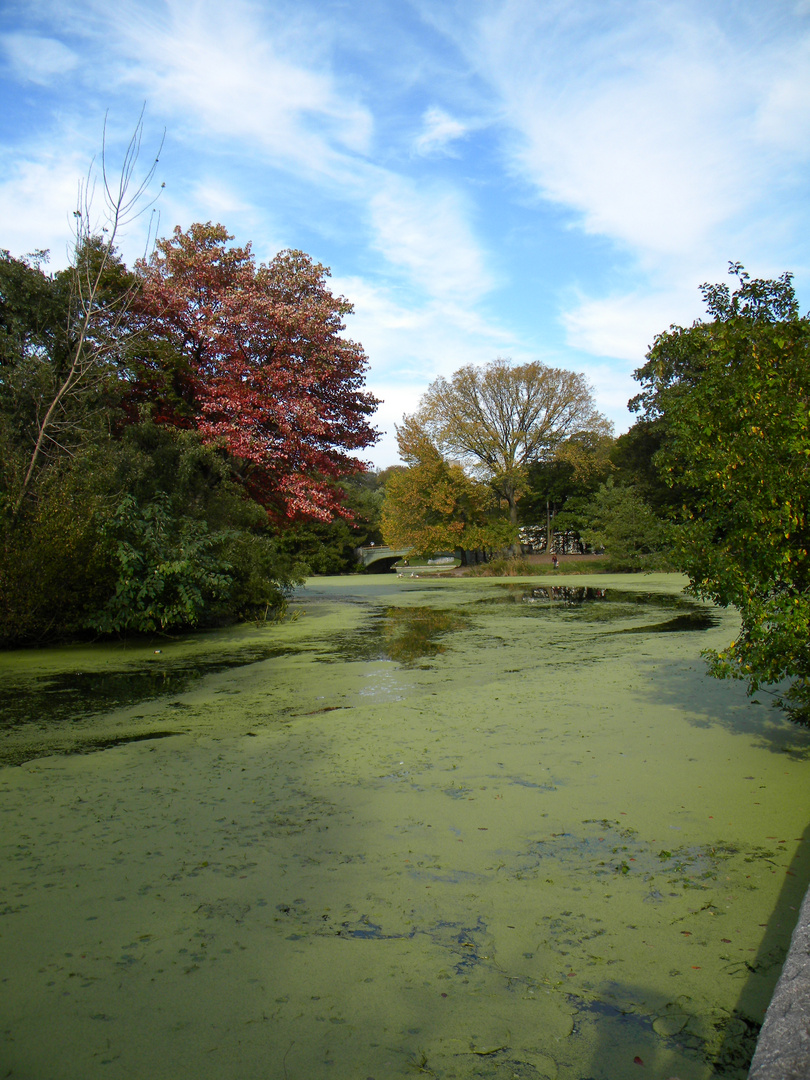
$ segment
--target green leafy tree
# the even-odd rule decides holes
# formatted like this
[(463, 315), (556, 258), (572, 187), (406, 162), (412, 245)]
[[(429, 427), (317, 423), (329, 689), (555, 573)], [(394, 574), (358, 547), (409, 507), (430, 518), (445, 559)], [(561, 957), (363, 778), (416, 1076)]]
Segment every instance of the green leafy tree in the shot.
[(631, 405), (642, 412), (644, 420), (662, 425), (663, 440), (655, 462), (666, 482), (682, 490), (684, 524), (679, 528), (678, 564), (690, 577), (692, 593), (722, 605), (736, 605), (741, 615), (740, 635), (727, 649), (711, 655), (713, 674), (747, 680), (750, 690), (788, 678), (793, 681), (783, 700), (807, 717), (810, 706), (810, 532), (806, 513), (810, 500), (810, 319), (800, 317), (790, 273), (774, 280), (752, 279), (738, 263), (729, 266), (738, 283), (733, 291), (726, 284), (702, 286), (710, 319), (687, 328), (675, 327), (657, 337), (644, 366), (635, 374), (643, 389)]
[[(221, 581), (205, 593), (205, 609), (186, 608), (193, 617), (188, 625), (206, 625), (283, 610), (290, 589), (305, 578), (306, 567), (273, 532), (263, 507), (246, 497), (229, 456), (223, 449), (205, 445), (197, 432), (160, 425), (147, 418), (139, 424), (125, 427), (117, 440), (97, 452), (92, 466), (94, 490), (105, 495), (106, 515), (99, 520), (107, 536), (136, 546), (154, 535), (155, 541), (165, 537), (180, 550), (191, 551), (198, 538), (207, 560), (218, 559), (228, 577), (227, 588)], [(127, 571), (119, 556), (116, 561), (116, 588), (120, 590)], [(138, 533), (125, 523), (138, 522), (138, 515), (155, 524)], [(121, 518), (121, 505), (131, 498), (135, 502)], [(127, 542), (127, 527), (135, 539)], [(111, 525), (110, 516), (120, 519)]]
[(14, 520), (9, 513), (0, 513), (0, 647), (28, 642), (39, 643), (56, 637), (82, 634), (88, 618), (114, 587), (114, 573), (99, 526), (107, 511), (103, 495), (93, 488), (90, 470), (83, 458), (78, 457), (69, 472), (50, 477), (48, 485), (40, 484), (37, 499), (31, 501)]
[(588, 547), (606, 551), (612, 569), (619, 571), (659, 570), (671, 568), (671, 551), (673, 539), (673, 528), (671, 523), (660, 517), (644, 499), (636, 487), (616, 484), (610, 476), (589, 498), (572, 500), (561, 517), (564, 523), (576, 529)]
[(677, 518), (684, 501), (685, 494), (680, 486), (667, 483), (657, 467), (657, 455), (663, 444), (665, 427), (663, 419), (659, 418), (653, 421), (640, 419), (626, 432), (617, 438), (610, 452), (611, 475), (617, 485), (634, 487), (645, 502), (664, 518), (670, 520)]
[(140, 506), (131, 495), (125, 495), (110, 520), (101, 531), (111, 542), (118, 571), (115, 590), (99, 612), (87, 620), (90, 627), (103, 633), (130, 631), (146, 632), (163, 631), (197, 624), (210, 604), (227, 595), (232, 584), (231, 565), (218, 554), (228, 533), (210, 533), (205, 523), (173, 515), (169, 496), (159, 496), (145, 506)]
[(456, 459), (487, 483), (507, 505), (512, 526), (518, 526), (518, 502), (527, 485), (527, 470), (531, 463), (556, 459), (564, 446), (582, 432), (610, 434), (610, 423), (595, 409), (592, 392), (583, 375), (534, 363), (515, 366), (500, 358), (483, 367), (467, 366), (455, 372), (450, 381), (440, 377), (427, 390), (412, 420), (445, 456)]
[(50, 306), (54, 317), (42, 320), (46, 305), (30, 301), (43, 299), (45, 282), (39, 281), (33, 293), (16, 293), (22, 300), (21, 311), (3, 297), (3, 308), (14, 313), (17, 328), (22, 320), (45, 327), (47, 334), (15, 335), (23, 348), (17, 351), (17, 377), (7, 383), (18, 396), (33, 387), (35, 401), (16, 449), (22, 457), (14, 488), (6, 493), (16, 518), (29, 495), (34, 495), (38, 477), (45, 469), (59, 465), (87, 440), (87, 418), (97, 415), (110, 390), (119, 380), (122, 346), (128, 335), (128, 316), (136, 290), (135, 279), (126, 269), (115, 250), (122, 230), (148, 208), (147, 191), (155, 173), (157, 156), (140, 181), (136, 178), (143, 123), (139, 119), (117, 175), (109, 170), (105, 150), (101, 158), (102, 223), (98, 226), (92, 204), (95, 185), (91, 174), (81, 189), (74, 217), (74, 239), (69, 267), (53, 279)]
[(520, 501), (520, 518), (525, 523), (534, 526), (545, 520), (547, 551), (552, 549), (554, 527), (570, 528), (571, 521), (557, 516), (563, 513), (569, 500), (581, 501), (591, 495), (611, 473), (613, 468), (610, 458), (614, 445), (612, 436), (603, 431), (585, 431), (573, 436), (560, 445), (552, 458), (535, 462), (527, 468), (527, 488)]

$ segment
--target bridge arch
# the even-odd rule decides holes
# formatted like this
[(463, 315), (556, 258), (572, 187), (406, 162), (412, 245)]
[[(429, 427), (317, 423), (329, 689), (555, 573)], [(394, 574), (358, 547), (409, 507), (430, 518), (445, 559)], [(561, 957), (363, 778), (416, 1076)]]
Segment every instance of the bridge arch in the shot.
[[(366, 567), (379, 563), (387, 565), (387, 569), (393, 569), (394, 563), (400, 559), (406, 557), (413, 549), (409, 547), (395, 548), (379, 545), (372, 545), (356, 549), (355, 553), (359, 562)], [(382, 569), (381, 565), (378, 569)]]

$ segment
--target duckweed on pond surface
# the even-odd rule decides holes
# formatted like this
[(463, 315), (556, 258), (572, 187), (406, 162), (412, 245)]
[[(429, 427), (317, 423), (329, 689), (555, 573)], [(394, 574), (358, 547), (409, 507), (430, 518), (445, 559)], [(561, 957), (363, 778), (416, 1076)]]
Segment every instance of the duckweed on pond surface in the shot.
[(0, 734), (0, 768), (0, 984), (3, 1075), (34, 1080), (141, 1077), (381, 1080), (418, 1075), (441, 1078), (742, 1078), (810, 876), (805, 840), (810, 736), (734, 684), (707, 679), (699, 651), (731, 640), (736, 618), (683, 599), (681, 578), (659, 576), (557, 580), (552, 588), (494, 578), (404, 582), (385, 577), (313, 580), (299, 595), (304, 617), (281, 626), (243, 627), (186, 639), (6, 654), (0, 657), (0, 691), (9, 714)]

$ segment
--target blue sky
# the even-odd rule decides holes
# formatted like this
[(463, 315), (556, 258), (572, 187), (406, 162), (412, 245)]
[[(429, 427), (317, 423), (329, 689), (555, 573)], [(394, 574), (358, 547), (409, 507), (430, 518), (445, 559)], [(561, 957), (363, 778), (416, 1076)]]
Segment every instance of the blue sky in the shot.
[[(99, 149), (105, 112), (113, 163), (145, 104), (144, 162), (167, 131), (157, 175), (161, 235), (196, 221), (219, 221), (264, 260), (283, 247), (301, 248), (332, 269), (333, 287), (356, 305), (347, 330), (369, 353), (369, 387), (383, 400), (377, 425), (387, 433), (367, 457), (381, 468), (397, 461), (394, 427), (436, 376), (505, 355), (520, 363), (532, 359), (587, 374), (599, 406), (621, 432), (633, 421), (625, 406), (636, 386), (631, 377), (656, 333), (701, 315), (699, 284), (724, 279), (729, 260), (741, 260), (756, 277), (792, 270), (803, 311), (810, 299), (810, 0), (255, 0), (117, 0), (5, 0), (0, 7), (0, 246), (17, 255), (49, 247), (54, 268), (64, 265), (78, 185)], [(143, 220), (130, 228), (121, 247), (128, 262), (144, 250)]]

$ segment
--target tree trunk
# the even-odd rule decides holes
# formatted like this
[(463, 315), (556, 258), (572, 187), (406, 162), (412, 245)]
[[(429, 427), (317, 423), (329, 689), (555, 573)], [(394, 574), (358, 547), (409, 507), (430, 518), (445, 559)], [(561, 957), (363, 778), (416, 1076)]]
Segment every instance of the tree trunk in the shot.
[[(506, 495), (509, 508), (510, 523), (517, 530), (518, 520), (517, 500), (514, 493), (510, 491)], [(517, 557), (521, 554), (520, 540), (516, 537), (509, 550), (510, 556)]]
[(546, 502), (546, 515), (547, 519), (546, 528), (546, 554), (551, 554), (553, 550), (553, 542), (552, 519), (550, 504), (550, 501), (547, 497)]

